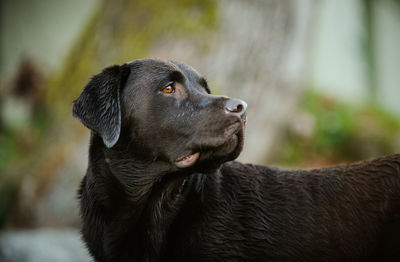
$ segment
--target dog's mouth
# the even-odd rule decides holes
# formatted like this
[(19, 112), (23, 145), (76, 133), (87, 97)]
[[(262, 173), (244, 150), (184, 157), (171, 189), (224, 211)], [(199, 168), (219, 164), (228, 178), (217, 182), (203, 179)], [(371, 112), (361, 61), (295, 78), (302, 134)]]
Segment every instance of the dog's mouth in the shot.
[(196, 152), (196, 153), (185, 156), (179, 158), (174, 161), (176, 166), (179, 168), (186, 168), (192, 166), (196, 163), (200, 156), (200, 152)]
[[(236, 123), (230, 126), (224, 130), (224, 137), (226, 138), (217, 141), (213, 140), (213, 141), (210, 145), (204, 144), (196, 148), (198, 149), (184, 155), (178, 158), (174, 161), (175, 166), (179, 168), (185, 168), (190, 167), (194, 165), (199, 161), (204, 161), (210, 157), (215, 158), (215, 157), (220, 158), (230, 154), (235, 151), (240, 151), (241, 151), (242, 143), (243, 129), (246, 123), (246, 119), (242, 119), (242, 124)], [(236, 149), (240, 148), (239, 150)], [(202, 157), (202, 159), (199, 158)]]

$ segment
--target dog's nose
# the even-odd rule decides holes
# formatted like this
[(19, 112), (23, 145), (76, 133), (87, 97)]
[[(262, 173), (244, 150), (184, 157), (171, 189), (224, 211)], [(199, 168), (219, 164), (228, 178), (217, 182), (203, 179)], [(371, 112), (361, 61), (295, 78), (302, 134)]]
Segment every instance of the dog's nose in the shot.
[(241, 116), (246, 112), (247, 107), (247, 103), (242, 100), (238, 99), (228, 99), (230, 100), (226, 100), (225, 107), (226, 112), (230, 114), (234, 114), (240, 117)]

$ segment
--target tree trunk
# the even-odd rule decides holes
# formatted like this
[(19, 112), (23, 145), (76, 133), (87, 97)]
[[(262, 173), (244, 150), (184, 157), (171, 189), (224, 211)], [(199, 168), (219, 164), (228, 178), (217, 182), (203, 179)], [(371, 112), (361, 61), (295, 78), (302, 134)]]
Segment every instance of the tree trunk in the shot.
[(156, 49), (152, 49), (150, 53), (160, 57), (181, 60), (193, 66), (206, 76), (214, 92), (245, 100), (248, 104), (248, 118), (244, 151), (238, 159), (242, 161), (263, 164), (267, 163), (273, 156), (274, 148), (279, 145), (279, 140), (282, 130), (290, 121), (303, 90), (305, 72), (306, 48), (309, 34), (311, 9), (312, 0), (304, 0), (300, 3), (295, 0), (262, 0), (256, 1), (234, 0), (218, 1), (218, 7), (216, 28), (205, 36), (175, 39), (171, 41), (166, 41)]

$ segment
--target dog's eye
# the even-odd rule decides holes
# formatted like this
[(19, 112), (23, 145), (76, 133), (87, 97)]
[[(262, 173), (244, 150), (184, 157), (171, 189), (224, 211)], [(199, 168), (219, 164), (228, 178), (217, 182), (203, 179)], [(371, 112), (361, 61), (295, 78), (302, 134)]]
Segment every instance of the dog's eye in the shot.
[(161, 93), (162, 92), (166, 94), (170, 94), (175, 92), (175, 88), (172, 82), (171, 84), (170, 84), (167, 86), (161, 89)]

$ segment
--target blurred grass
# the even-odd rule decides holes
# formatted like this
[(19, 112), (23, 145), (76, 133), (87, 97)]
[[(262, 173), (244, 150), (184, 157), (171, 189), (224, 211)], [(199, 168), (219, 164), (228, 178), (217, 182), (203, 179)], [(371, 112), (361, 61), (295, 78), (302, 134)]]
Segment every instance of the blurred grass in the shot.
[(298, 132), (292, 128), (288, 128), (284, 134), (282, 146), (276, 158), (276, 163), (289, 166), (317, 166), (362, 160), (370, 158), (394, 153), (400, 151), (400, 122), (398, 118), (384, 110), (383, 107), (374, 102), (358, 107), (327, 97), (311, 89), (307, 90), (299, 106), (301, 111), (306, 114), (311, 121), (308, 123), (299, 123), (310, 125), (311, 133), (305, 135)]

